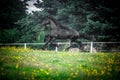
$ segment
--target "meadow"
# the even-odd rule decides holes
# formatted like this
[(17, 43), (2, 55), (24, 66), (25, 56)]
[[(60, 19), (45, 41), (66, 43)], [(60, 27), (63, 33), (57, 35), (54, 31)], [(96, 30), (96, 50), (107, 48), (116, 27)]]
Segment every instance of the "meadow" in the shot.
[(44, 50), (46, 51), (41, 50), (37, 50), (28, 48), (26, 50), (23, 48), (17, 47), (19, 48), (13, 47), (1, 47), (0, 50), (0, 80), (119, 80), (120, 68), (120, 54), (119, 52), (115, 53), (107, 52), (109, 53), (97, 53), (79, 52), (60, 52), (50, 51)]

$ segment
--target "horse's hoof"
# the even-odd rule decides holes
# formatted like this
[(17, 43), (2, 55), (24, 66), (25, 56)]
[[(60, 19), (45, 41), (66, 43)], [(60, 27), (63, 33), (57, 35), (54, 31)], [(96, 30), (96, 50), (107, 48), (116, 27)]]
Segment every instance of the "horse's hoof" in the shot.
[(41, 48), (39, 49), (41, 50), (45, 50), (45, 48), (43, 47)]

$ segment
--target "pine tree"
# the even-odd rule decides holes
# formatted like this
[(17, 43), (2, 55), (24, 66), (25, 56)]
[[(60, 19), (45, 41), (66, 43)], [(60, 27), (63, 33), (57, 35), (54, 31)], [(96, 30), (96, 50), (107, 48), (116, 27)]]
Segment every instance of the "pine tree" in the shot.
[(23, 0), (25, 1), (19, 0), (3, 0), (1, 1), (0, 2), (0, 9), (1, 7), (0, 12), (0, 29), (9, 29), (15, 27), (16, 27), (15, 22), (22, 18), (24, 18), (22, 17), (26, 15), (26, 11), (25, 10), (27, 9), (26, 6), (27, 5), (26, 2), (27, 1), (29, 0)]

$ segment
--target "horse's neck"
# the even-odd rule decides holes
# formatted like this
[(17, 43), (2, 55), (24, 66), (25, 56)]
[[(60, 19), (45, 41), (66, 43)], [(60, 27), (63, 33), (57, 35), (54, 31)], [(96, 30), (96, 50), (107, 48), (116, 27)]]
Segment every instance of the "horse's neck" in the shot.
[(58, 24), (51, 20), (50, 21), (51, 27), (52, 29), (56, 29), (60, 28)]

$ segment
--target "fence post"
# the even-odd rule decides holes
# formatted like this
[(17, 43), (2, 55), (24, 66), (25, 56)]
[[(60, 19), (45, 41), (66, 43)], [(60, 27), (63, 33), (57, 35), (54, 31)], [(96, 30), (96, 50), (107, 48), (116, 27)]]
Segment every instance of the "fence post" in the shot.
[(26, 43), (24, 43), (24, 49), (26, 49)]
[(59, 43), (58, 42), (55, 48), (55, 51), (58, 52), (58, 47)]
[(92, 53), (93, 49), (93, 42), (90, 42), (90, 53)]
[(58, 51), (58, 47), (56, 45), (55, 50), (57, 53)]

